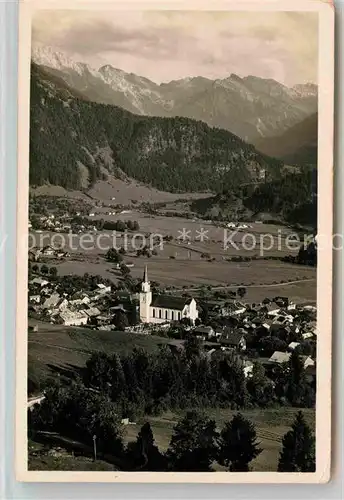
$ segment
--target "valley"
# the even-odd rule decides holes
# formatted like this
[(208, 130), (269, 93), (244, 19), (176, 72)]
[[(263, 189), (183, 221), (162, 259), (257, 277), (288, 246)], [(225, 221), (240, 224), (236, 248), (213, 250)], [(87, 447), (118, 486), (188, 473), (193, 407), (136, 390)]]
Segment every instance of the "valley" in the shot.
[[(282, 84), (270, 77), (240, 76), (231, 71), (220, 78), (193, 76), (157, 82), (106, 63), (97, 68), (50, 46), (33, 45), (31, 70), (30, 177), (28, 235), (28, 437), (30, 470), (175, 471), (279, 471), (285, 435), (298, 424), (311, 441), (308, 462), (297, 467), (302, 471), (314, 471), (317, 340), (317, 111), (318, 89), (315, 83)], [(244, 460), (239, 453), (242, 441), (251, 451)]]

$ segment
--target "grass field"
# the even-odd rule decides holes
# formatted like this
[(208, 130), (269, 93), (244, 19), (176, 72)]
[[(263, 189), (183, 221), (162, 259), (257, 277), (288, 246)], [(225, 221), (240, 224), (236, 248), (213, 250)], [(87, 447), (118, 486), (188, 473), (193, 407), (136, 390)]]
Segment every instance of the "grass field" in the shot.
[(29, 325), (38, 325), (38, 332), (28, 332), (28, 352), (29, 374), (39, 379), (58, 373), (67, 375), (75, 373), (77, 369), (83, 367), (93, 352), (101, 351), (108, 354), (129, 352), (135, 347), (141, 347), (149, 351), (157, 349), (159, 345), (168, 343), (170, 339), (149, 335), (132, 334), (118, 331), (94, 331), (89, 329), (73, 327), (66, 327), (62, 325), (55, 325), (34, 320), (29, 320)]
[[(308, 266), (301, 266), (276, 260), (252, 260), (248, 262), (228, 262), (228, 258), (239, 257), (281, 257), (298, 252), (287, 247), (286, 238), (294, 232), (283, 226), (253, 223), (251, 228), (230, 232), (208, 221), (146, 214), (137, 210), (132, 210), (110, 216), (104, 213), (95, 216), (92, 220), (103, 219), (111, 221), (122, 220), (138, 221), (140, 228), (138, 234), (128, 232), (125, 238), (119, 232), (114, 236), (112, 231), (95, 232), (87, 242), (82, 234), (72, 236), (47, 232), (30, 234), (30, 240), (40, 247), (50, 244), (62, 243), (64, 249), (70, 252), (70, 258), (62, 262), (54, 261), (60, 275), (89, 273), (102, 276), (117, 284), (120, 274), (105, 258), (106, 251), (113, 246), (126, 248), (124, 262), (132, 262), (131, 274), (135, 278), (141, 278), (144, 266), (148, 263), (150, 279), (159, 282), (162, 286), (181, 288), (187, 286), (245, 286), (250, 288), (247, 300), (257, 301), (268, 296), (285, 295), (296, 302), (316, 302), (316, 270)], [(136, 252), (144, 242), (151, 248), (152, 234), (162, 236), (172, 235), (173, 240), (168, 242), (164, 241), (162, 247), (156, 247), (157, 253), (149, 258), (145, 257), (137, 257)], [(181, 240), (182, 230), (186, 231), (186, 240)], [(203, 229), (205, 236), (200, 242), (200, 233)], [(297, 287), (286, 284), (295, 280)], [(233, 240), (227, 241), (230, 234)], [(156, 236), (156, 242), (162, 241)], [(262, 286), (267, 290), (261, 291)]]
[(196, 199), (209, 197), (210, 193), (171, 193), (157, 190), (157, 189), (143, 185), (133, 179), (122, 180), (109, 175), (107, 181), (97, 181), (92, 188), (88, 190), (86, 194), (80, 191), (67, 190), (59, 186), (49, 185), (45, 185), (35, 188), (31, 188), (31, 192), (37, 196), (41, 195), (72, 198), (81, 198), (90, 202), (93, 198), (94, 202), (99, 200), (107, 204), (121, 204), (126, 206), (143, 202), (157, 203), (164, 202), (173, 202), (179, 199)]
[(29, 440), (28, 453), (28, 466), (29, 470), (63, 471), (112, 471), (116, 470), (113, 465), (101, 460), (94, 461), (93, 459), (85, 456), (79, 456), (70, 453), (63, 449), (47, 448), (39, 443)]
[[(289, 430), (291, 425), (298, 410), (297, 408), (278, 408), (280, 409), (248, 410), (240, 411), (244, 416), (249, 419), (255, 424), (260, 445), (263, 450), (261, 454), (252, 463), (252, 467), (254, 471), (276, 471), (277, 467), (278, 459), (282, 444), (282, 436)], [(169, 444), (173, 428), (182, 415), (169, 412), (157, 417), (146, 417), (132, 425), (127, 426), (125, 438), (126, 442), (135, 440), (141, 426), (144, 422), (149, 421), (151, 425), (156, 442), (160, 449), (165, 451)], [(226, 421), (230, 420), (236, 412), (231, 410), (223, 409), (209, 409), (204, 412), (216, 421), (219, 430), (221, 429)], [(311, 428), (315, 429), (315, 409), (302, 409), (306, 419)], [(215, 470), (221, 470), (220, 466), (216, 465)]]

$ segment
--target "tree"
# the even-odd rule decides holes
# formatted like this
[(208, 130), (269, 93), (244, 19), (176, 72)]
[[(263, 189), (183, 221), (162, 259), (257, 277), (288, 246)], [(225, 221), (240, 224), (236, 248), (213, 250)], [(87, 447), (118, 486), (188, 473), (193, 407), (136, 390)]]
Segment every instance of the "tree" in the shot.
[(247, 380), (247, 389), (251, 397), (253, 403), (259, 406), (264, 407), (270, 404), (274, 401), (274, 391), (272, 381), (266, 376), (264, 366), (260, 363), (255, 361), (252, 372), (252, 376)]
[(217, 395), (218, 400), (227, 406), (229, 402), (234, 410), (240, 407), (244, 407), (247, 402), (247, 395), (246, 380), (243, 368), (242, 360), (234, 353), (228, 353), (220, 358), (214, 371), (216, 370), (216, 374), (219, 384)]
[(116, 228), (115, 226), (116, 231), (121, 232), (125, 232), (127, 226), (125, 222), (121, 220), (117, 220), (119, 221), (116, 221)]
[(110, 453), (114, 456), (121, 456), (123, 450), (122, 429), (116, 406), (105, 396), (88, 390), (82, 384), (72, 383), (69, 387), (53, 383), (46, 387), (44, 400), (33, 409), (29, 424), (33, 430), (53, 430), (65, 436), (89, 445), (96, 434), (97, 439), (97, 449), (102, 453)]
[(145, 471), (161, 471), (166, 470), (167, 463), (165, 458), (156, 445), (151, 427), (148, 421), (142, 426), (135, 442), (129, 443), (127, 449), (127, 459), (133, 469)]
[(94, 352), (88, 360), (87, 359), (86, 366), (84, 372), (84, 380), (86, 385), (90, 385), (98, 388), (106, 392), (109, 388), (112, 380), (112, 372), (113, 368), (111, 363), (111, 359), (108, 357), (106, 353), (100, 352)]
[(106, 259), (111, 262), (120, 263), (122, 260), (123, 259), (122, 254), (121, 254), (114, 248), (110, 248), (106, 254)]
[(258, 344), (258, 348), (261, 354), (266, 356), (270, 356), (276, 351), (280, 351), (282, 352), (286, 351), (288, 345), (285, 341), (278, 339), (280, 338), (267, 336), (259, 339)]
[(286, 369), (288, 371), (287, 382), (285, 388), (285, 394), (289, 402), (294, 406), (305, 406), (305, 397), (308, 391), (305, 371), (302, 359), (297, 352), (293, 351), (288, 362)]
[(55, 267), (51, 267), (49, 273), (50, 271), (50, 275), (53, 277), (56, 277), (57, 275), (57, 268)]
[(124, 329), (129, 326), (129, 323), (128, 318), (125, 312), (120, 310), (116, 313), (114, 320), (116, 327), (118, 330), (122, 331), (126, 330)]
[(245, 287), (239, 287), (237, 291), (237, 293), (241, 299), (245, 296), (247, 291)]
[(124, 264), (121, 264), (121, 265), (120, 269), (123, 276), (124, 277), (128, 277), (130, 274), (130, 268)]
[(195, 357), (199, 357), (200, 356), (201, 344), (200, 340), (194, 335), (190, 334), (186, 337), (184, 344), (185, 354), (188, 359), (191, 359)]
[(315, 472), (315, 440), (314, 436), (306, 422), (303, 413), (299, 411), (292, 425), (292, 429), (285, 434), (282, 440), (282, 450), (280, 454), (278, 466), (278, 472)]
[(49, 269), (47, 265), (43, 264), (41, 267), (41, 273), (43, 274), (47, 274), (49, 273)]
[(36, 273), (37, 273), (38, 269), (39, 271), (39, 266), (36, 264), (35, 263), (32, 267), (32, 271)]
[(202, 414), (195, 411), (190, 411), (174, 428), (173, 433), (169, 447), (166, 454), (168, 461), (170, 470), (184, 472), (207, 472), (211, 471), (211, 463), (216, 457), (216, 441), (218, 437), (216, 430), (216, 424), (214, 420), (211, 420)]
[(258, 447), (256, 432), (254, 425), (250, 421), (246, 419), (240, 414), (235, 415), (231, 421), (226, 423), (220, 434), (218, 458), (220, 464), (225, 466), (232, 472), (245, 472), (249, 471), (249, 463), (261, 453), (262, 449)]

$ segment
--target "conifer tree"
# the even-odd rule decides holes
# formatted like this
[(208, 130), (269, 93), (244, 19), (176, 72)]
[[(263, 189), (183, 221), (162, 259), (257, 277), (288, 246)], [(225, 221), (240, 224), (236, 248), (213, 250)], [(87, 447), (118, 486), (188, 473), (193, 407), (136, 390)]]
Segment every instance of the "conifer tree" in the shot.
[(292, 425), (292, 429), (285, 434), (282, 441), (283, 447), (279, 457), (278, 470), (280, 472), (315, 472), (315, 438), (310, 428), (306, 422), (302, 412), (298, 412)]
[(220, 434), (218, 458), (219, 463), (227, 467), (232, 472), (245, 472), (249, 471), (249, 463), (259, 455), (262, 451), (257, 442), (256, 430), (253, 424), (239, 413), (240, 414), (235, 415), (231, 421), (226, 423)]
[(142, 426), (135, 442), (129, 443), (127, 451), (127, 457), (130, 464), (135, 470), (150, 471), (163, 471), (166, 467), (166, 459), (160, 452), (157, 446), (156, 446), (152, 430), (148, 421)]
[(191, 411), (175, 426), (169, 447), (166, 456), (168, 460), (170, 470), (182, 472), (207, 472), (211, 471), (211, 464), (216, 457), (216, 442), (218, 435), (216, 431), (216, 425), (214, 421), (195, 411)]

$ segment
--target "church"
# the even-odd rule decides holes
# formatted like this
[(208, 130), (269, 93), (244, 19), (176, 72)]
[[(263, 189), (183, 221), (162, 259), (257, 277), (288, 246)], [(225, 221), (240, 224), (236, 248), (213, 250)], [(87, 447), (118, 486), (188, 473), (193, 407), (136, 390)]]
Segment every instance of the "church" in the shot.
[(141, 286), (140, 298), (139, 302), (140, 306), (140, 320), (144, 323), (165, 323), (180, 320), (184, 318), (189, 318), (193, 324), (198, 317), (197, 302), (192, 298), (175, 297), (168, 295), (159, 295), (153, 296), (151, 291), (147, 268), (146, 265)]

